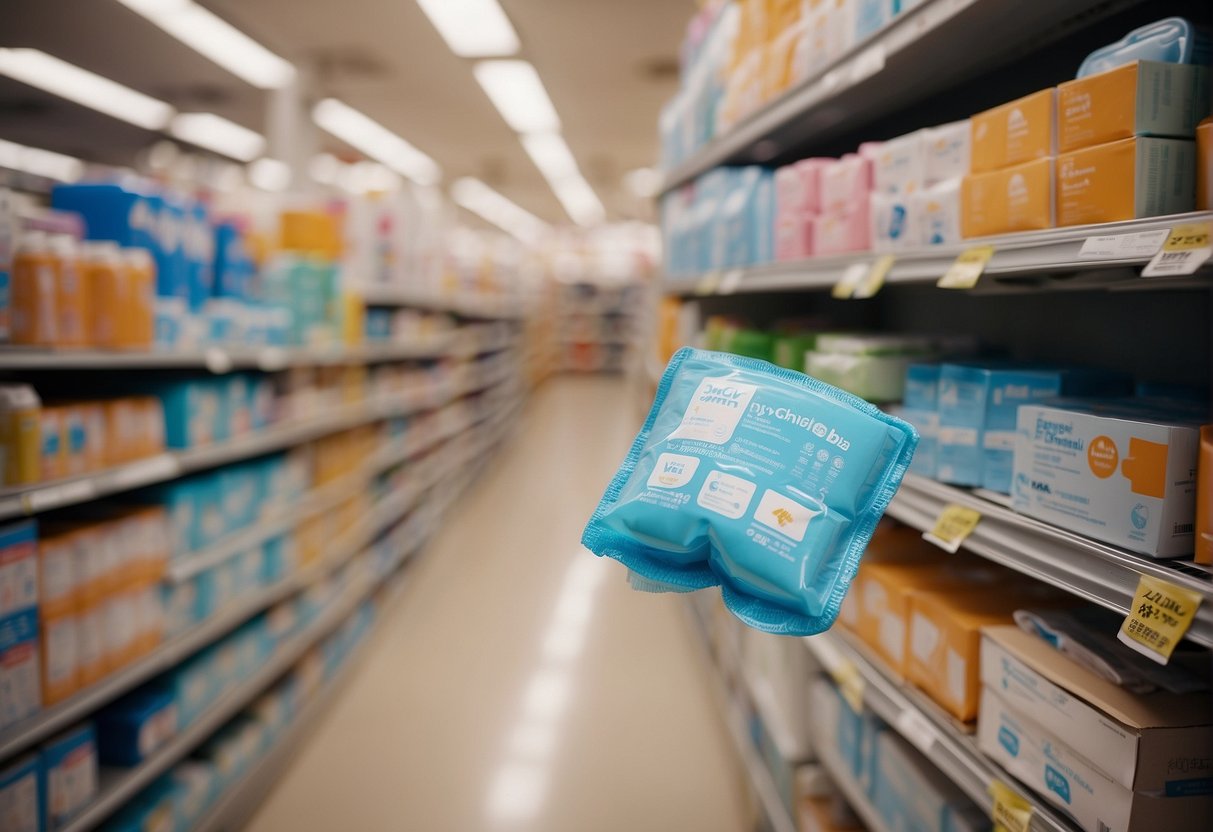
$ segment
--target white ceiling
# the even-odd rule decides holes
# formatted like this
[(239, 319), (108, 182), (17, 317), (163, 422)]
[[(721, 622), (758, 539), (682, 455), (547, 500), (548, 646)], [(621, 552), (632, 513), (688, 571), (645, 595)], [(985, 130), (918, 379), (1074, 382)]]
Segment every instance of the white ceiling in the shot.
[[(567, 223), (567, 217), (518, 141), (473, 79), (470, 61), (454, 57), (413, 0), (202, 0), (203, 4), (309, 73), (314, 97), (335, 96), (375, 118), (433, 157), (443, 168), (446, 183), (465, 175), (479, 177), (525, 208), (550, 221)], [(644, 208), (621, 187), (623, 173), (656, 162), (656, 121), (661, 106), (676, 91), (676, 74), (650, 68), (674, 63), (684, 27), (694, 11), (694, 0), (501, 0), (522, 42), (522, 55), (536, 66), (560, 115), (566, 139), (584, 173), (615, 219), (641, 215)], [(0, 30), (0, 46), (33, 46), (189, 110), (210, 110), (257, 129), (264, 128), (264, 96), (111, 0), (4, 0), (5, 21)], [(0, 137), (109, 162), (130, 162), (132, 154), (150, 141), (147, 133), (12, 82), (0, 81)], [(340, 151), (338, 143), (322, 136), (325, 147)]]

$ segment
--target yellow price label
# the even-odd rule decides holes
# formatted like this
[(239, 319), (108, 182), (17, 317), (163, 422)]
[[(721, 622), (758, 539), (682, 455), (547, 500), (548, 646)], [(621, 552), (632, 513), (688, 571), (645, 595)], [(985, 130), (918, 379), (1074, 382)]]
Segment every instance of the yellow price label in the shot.
[(859, 282), (850, 296), (856, 299), (865, 299), (874, 296), (884, 284), (885, 280), (895, 261), (893, 255), (883, 255), (875, 261), (864, 277)]
[(719, 272), (709, 272), (702, 277), (695, 286), (694, 294), (698, 296), (706, 296), (714, 294), (721, 280), (721, 276)]
[(967, 537), (974, 531), (981, 519), (981, 513), (975, 509), (955, 504), (948, 504), (942, 510), (930, 532), (924, 533), (923, 538), (950, 552), (955, 553)]
[(1141, 272), (1143, 277), (1158, 277), (1181, 276), (1195, 273), (1213, 254), (1213, 243), (1211, 243), (1210, 224), (1206, 222), (1187, 224), (1173, 227), (1162, 247)]
[(1118, 640), (1136, 651), (1161, 664), (1166, 664), (1181, 639), (1191, 625), (1202, 599), (1198, 592), (1175, 586), (1161, 579), (1149, 576), (1141, 576), (1130, 610), (1118, 633)]
[(847, 267), (842, 276), (834, 286), (830, 295), (835, 299), (847, 299), (853, 296), (857, 288), (867, 275), (869, 270), (866, 263), (854, 263)]
[(989, 791), (993, 800), (991, 818), (994, 824), (994, 832), (1028, 832), (1032, 813), (1032, 806), (1030, 802), (1004, 783), (995, 780), (990, 783)]
[(968, 249), (960, 254), (947, 270), (937, 283), (937, 287), (952, 289), (970, 289), (975, 286), (995, 251), (994, 247), (990, 245), (983, 245)]
[(863, 708), (865, 681), (853, 661), (844, 660), (831, 671), (831, 675), (838, 687), (841, 694), (850, 707), (857, 713), (862, 712)]

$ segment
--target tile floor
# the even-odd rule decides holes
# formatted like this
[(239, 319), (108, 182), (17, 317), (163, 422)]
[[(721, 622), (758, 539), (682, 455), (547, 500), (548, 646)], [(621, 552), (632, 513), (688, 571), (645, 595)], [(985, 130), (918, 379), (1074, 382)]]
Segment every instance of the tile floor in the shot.
[(628, 588), (622, 566), (590, 556), (577, 544), (581, 530), (639, 423), (638, 410), (622, 380), (595, 378), (557, 378), (536, 392), (517, 431), (478, 483), (448, 515), (448, 525), (410, 567), (408, 588), (384, 618), (348, 685), (248, 827), (253, 832), (421, 830), (428, 832), (507, 830), (578, 832), (735, 832), (749, 828), (743, 776), (709, 690), (707, 678), (678, 598), (637, 593)]

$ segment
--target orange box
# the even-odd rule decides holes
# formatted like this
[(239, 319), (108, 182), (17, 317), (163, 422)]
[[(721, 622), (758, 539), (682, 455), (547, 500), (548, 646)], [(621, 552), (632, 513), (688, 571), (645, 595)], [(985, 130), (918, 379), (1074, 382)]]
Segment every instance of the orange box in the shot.
[(1053, 156), (1055, 152), (1056, 89), (1049, 88), (975, 115), (971, 119), (971, 145), (970, 172), (976, 174), (999, 170)]
[(1208, 113), (1208, 68), (1194, 65), (1147, 61), (1137, 61), (1104, 72), (1063, 83), (1057, 89), (1058, 133), (1058, 151), (1066, 152), (1135, 136), (1191, 138), (1199, 120)]
[(1197, 176), (1197, 185), (1196, 206), (1198, 210), (1213, 210), (1213, 118), (1205, 118), (1198, 126), (1196, 130)]
[(1054, 226), (1054, 160), (1050, 157), (989, 173), (971, 174), (963, 178), (961, 193), (962, 214), (961, 219), (962, 235), (966, 238), (981, 237), (1006, 233), (1046, 229)]
[(105, 632), (105, 607), (104, 598), (99, 595), (83, 599), (77, 614), (77, 675), (78, 687), (82, 689), (104, 678), (111, 671), (107, 656)]
[(74, 694), (80, 687), (78, 639), (80, 625), (75, 609), (67, 609), (52, 615), (42, 610), (39, 616), (42, 699), (44, 706), (52, 705)]
[(61, 478), (67, 475), (66, 442), (66, 409), (61, 406), (44, 406), (41, 411), (41, 421), (40, 432), (42, 444), (40, 458), (40, 478), (43, 482)]
[(10, 341), (18, 345), (51, 346), (56, 343), (57, 317), (55, 307), (57, 283), (57, 260), (48, 248), (44, 236), (37, 234), (29, 234), (12, 261), (10, 284)]
[(865, 615), (863, 600), (866, 569), (869, 565), (879, 563), (920, 563), (935, 564), (947, 562), (949, 554), (923, 539), (920, 532), (912, 527), (885, 520), (879, 524), (864, 553), (856, 576), (840, 610), (839, 622), (867, 641), (876, 641), (879, 619)]
[(1063, 226), (1120, 221), (1190, 211), (1195, 207), (1195, 147), (1190, 140), (1133, 137), (1064, 154), (1058, 157), (1055, 201), (1058, 225)]
[(914, 593), (910, 600), (909, 649), (906, 666), (906, 677), (960, 721), (969, 721), (977, 717), (980, 694), (980, 629), (985, 626), (1014, 624), (1013, 615), (1015, 609), (1075, 603), (1045, 585), (1021, 581), (1001, 582), (993, 585), (937, 588), (927, 588)]
[(1196, 492), (1195, 555), (1194, 559), (1198, 563), (1213, 565), (1213, 425), (1206, 425), (1201, 428)]

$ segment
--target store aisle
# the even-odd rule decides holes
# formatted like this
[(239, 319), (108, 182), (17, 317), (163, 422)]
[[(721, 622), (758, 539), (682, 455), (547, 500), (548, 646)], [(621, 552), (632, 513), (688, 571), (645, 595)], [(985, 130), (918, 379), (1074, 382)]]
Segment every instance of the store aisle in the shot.
[(331, 830), (578, 830), (687, 830), (733, 832), (747, 826), (741, 775), (677, 598), (633, 592), (620, 565), (594, 558), (578, 546), (580, 531), (638, 424), (628, 391), (618, 379), (578, 378), (551, 381), (535, 395), (516, 434), (409, 572), (410, 585), (382, 625), (345, 691), (250, 825), (252, 832)]

